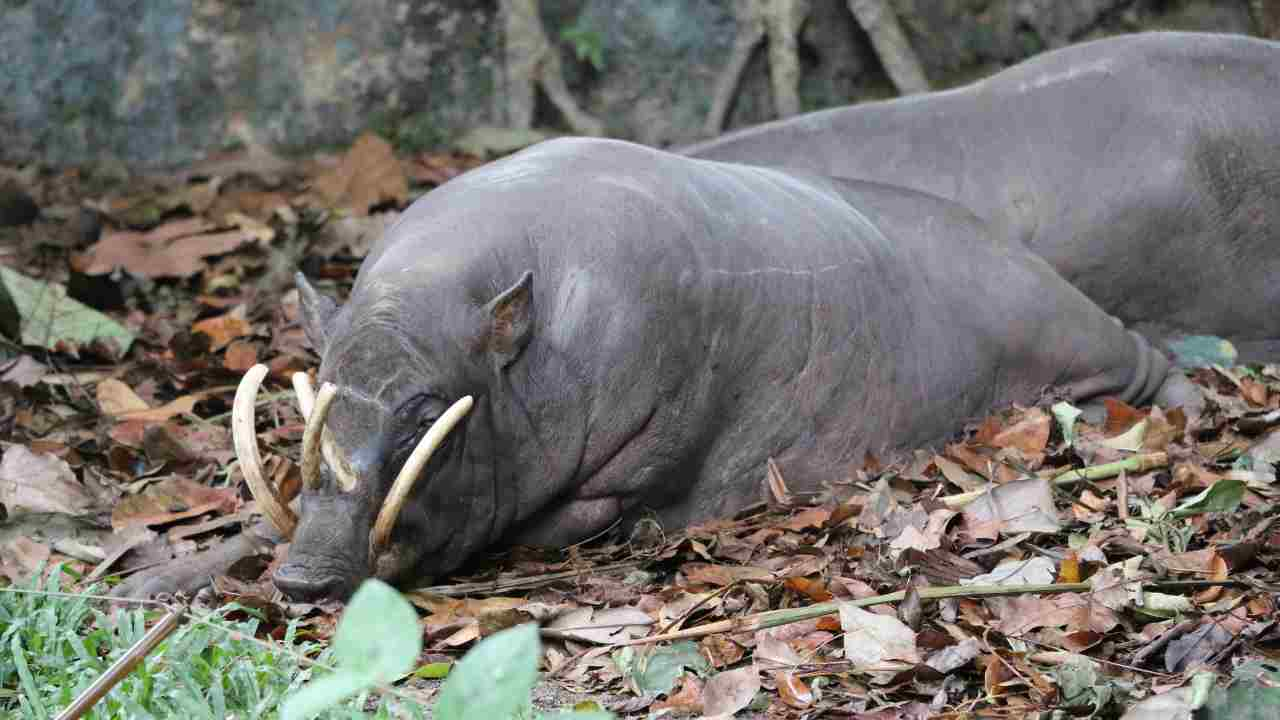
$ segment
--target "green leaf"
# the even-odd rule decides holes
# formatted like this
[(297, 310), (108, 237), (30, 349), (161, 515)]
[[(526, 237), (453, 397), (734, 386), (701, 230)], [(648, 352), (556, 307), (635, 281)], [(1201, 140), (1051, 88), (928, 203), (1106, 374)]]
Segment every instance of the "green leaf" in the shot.
[(448, 676), (453, 664), (449, 662), (436, 662), (426, 664), (418, 668), (413, 674), (416, 677), (424, 679), (441, 679)]
[(541, 648), (537, 625), (525, 624), (495, 634), (479, 643), (456, 664), (441, 689), (434, 713), (436, 720), (461, 720), (472, 718), (499, 720), (511, 717), (530, 706), (529, 694), (536, 680)]
[(1238, 358), (1238, 352), (1230, 342), (1220, 337), (1203, 335), (1190, 335), (1167, 341), (1166, 345), (1174, 357), (1175, 364), (1182, 368), (1210, 367), (1216, 365), (1231, 367), (1235, 365)]
[(644, 665), (633, 677), (637, 689), (643, 694), (661, 694), (670, 692), (676, 681), (687, 668), (702, 676), (710, 671), (709, 663), (692, 641), (682, 641), (656, 650), (650, 655)]
[(345, 698), (380, 683), (388, 683), (411, 671), (421, 649), (421, 636), (415, 610), (401, 595), (387, 584), (375, 579), (365, 581), (355, 593), (344, 612), (331, 646), (338, 668), (336, 672), (313, 681), (286, 701), (281, 708), (281, 720), (309, 718)]
[(0, 330), (20, 343), (75, 355), (85, 346), (93, 344), (111, 358), (122, 358), (134, 340), (134, 335), (114, 320), (68, 297), (63, 285), (35, 280), (5, 267), (0, 267)]
[(1075, 438), (1075, 431), (1074, 424), (1077, 418), (1082, 414), (1081, 410), (1067, 402), (1063, 401), (1056, 404), (1051, 407), (1051, 411), (1061, 427), (1063, 436), (1065, 441), (1068, 445), (1073, 445)]
[(1205, 720), (1261, 720), (1280, 717), (1280, 666), (1262, 661), (1252, 661), (1233, 670), (1233, 681), (1228, 688), (1215, 688), (1202, 710)]
[(344, 699), (364, 690), (375, 684), (374, 676), (370, 673), (347, 672), (342, 670), (314, 680), (289, 697), (282, 705), (280, 714), (281, 720), (301, 720), (314, 717), (323, 711), (335, 706)]
[(1170, 515), (1175, 518), (1180, 519), (1194, 515), (1212, 512), (1229, 512), (1237, 508), (1242, 501), (1246, 487), (1246, 483), (1240, 480), (1224, 479), (1218, 481), (1211, 486), (1195, 496), (1186, 500), (1171, 511)]

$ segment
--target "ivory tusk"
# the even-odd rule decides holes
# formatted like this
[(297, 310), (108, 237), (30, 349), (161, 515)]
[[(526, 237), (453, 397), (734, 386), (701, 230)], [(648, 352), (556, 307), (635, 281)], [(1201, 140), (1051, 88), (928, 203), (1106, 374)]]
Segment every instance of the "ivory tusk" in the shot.
[(231, 424), (234, 448), (242, 473), (259, 508), (277, 530), (287, 539), (291, 538), (297, 525), (297, 515), (282, 502), (272, 486), (265, 479), (256, 437), (255, 408), (256, 398), (261, 384), (268, 372), (268, 366), (256, 363), (243, 377), (238, 387), (233, 403)]
[(314, 406), (309, 416), (304, 430), (301, 463), (301, 475), (303, 487), (315, 491), (320, 485), (321, 439), (329, 411), (338, 389), (332, 383), (325, 383), (316, 397)]
[(304, 422), (309, 419), (315, 404), (315, 392), (311, 383), (309, 375), (305, 372), (295, 372), (291, 377), (292, 384), (294, 389), (300, 412)]
[(350, 468), (345, 456), (334, 442), (333, 435), (326, 426), (321, 434), (321, 446), (324, 457), (328, 463), (338, 486), (343, 492), (351, 492), (358, 484), (358, 478)]
[(473, 406), (473, 397), (465, 396), (456, 402), (432, 425), (406, 461), (394, 482), (377, 517), (370, 535), (371, 560), (381, 554), (386, 548), (399, 514), (411, 491), (431, 457), (453, 429), (465, 416)]

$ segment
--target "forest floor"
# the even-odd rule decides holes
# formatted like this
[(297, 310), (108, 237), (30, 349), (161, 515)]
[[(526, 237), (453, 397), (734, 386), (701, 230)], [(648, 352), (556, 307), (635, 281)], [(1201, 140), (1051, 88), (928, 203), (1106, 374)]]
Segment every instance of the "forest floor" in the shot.
[[(1206, 398), (1204, 412), (1130, 407), (1114, 400), (1089, 424), (1049, 396), (1035, 406), (1009, 408), (960, 429), (945, 446), (877, 459), (813, 495), (793, 493), (774, 467), (756, 505), (734, 517), (677, 531), (650, 524), (561, 552), (522, 548), (486, 556), (444, 584), (405, 593), (419, 610), (424, 664), (455, 660), (482, 638), (525, 621), (544, 627), (538, 706), (558, 709), (588, 698), (621, 716), (851, 717), (859, 719), (1068, 716), (1280, 718), (1279, 529), (1274, 464), (1280, 454), (1280, 366), (1209, 366), (1187, 371)], [(397, 155), (376, 136), (364, 136), (344, 152), (289, 162), (254, 147), (167, 176), (141, 178), (108, 169), (51, 173), (0, 167), (0, 331), (0, 574), (0, 587), (26, 587), (32, 574), (58, 566), (73, 589), (85, 590), (224, 543), (254, 516), (255, 507), (236, 466), (228, 426), (231, 399), (241, 374), (260, 361), (271, 369), (256, 428), (268, 472), (283, 488), (297, 487), (302, 422), (288, 389), (290, 373), (316, 368), (300, 328), (292, 273), (299, 268), (331, 294), (344, 295), (371, 244), (413, 197), (480, 162), (469, 155)], [(286, 603), (268, 580), (289, 547), (281, 544), (273, 555), (238, 565), (196, 598), (195, 608), (240, 604), (229, 618), (258, 617), (257, 639), (279, 641), (290, 622), (312, 641), (332, 636), (342, 606)], [(0, 662), (0, 711), (22, 690)], [(618, 642), (679, 631), (678, 638), (623, 648)], [(405, 688), (429, 702), (435, 681), (410, 680)]]

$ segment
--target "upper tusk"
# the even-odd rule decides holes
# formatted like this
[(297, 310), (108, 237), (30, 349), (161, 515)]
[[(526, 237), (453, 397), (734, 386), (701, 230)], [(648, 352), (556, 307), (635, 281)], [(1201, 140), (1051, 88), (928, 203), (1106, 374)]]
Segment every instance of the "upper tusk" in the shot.
[[(333, 472), (338, 485), (344, 491), (349, 492), (357, 486), (358, 482), (357, 478), (334, 443), (332, 434), (328, 427), (324, 427), (321, 432), (321, 450), (324, 458)], [(293, 373), (292, 382), (304, 422), (309, 419), (315, 405), (316, 396), (308, 374), (304, 372)]]
[(394, 482), (378, 515), (370, 535), (371, 558), (380, 555), (386, 548), (399, 514), (412, 489), (434, 452), (443, 442), (451, 431), (465, 416), (473, 406), (473, 396), (464, 396), (456, 402), (432, 425), (406, 461)]
[(291, 377), (292, 384), (294, 389), (300, 412), (304, 422), (310, 417), (315, 403), (315, 392), (311, 383), (308, 373), (304, 372), (295, 372)]
[(256, 363), (243, 377), (238, 387), (233, 403), (231, 424), (234, 448), (243, 475), (260, 509), (274, 526), (286, 539), (291, 538), (297, 525), (297, 515), (282, 502), (272, 486), (265, 479), (256, 436), (255, 408), (256, 398), (261, 384), (268, 372), (268, 366)]
[(325, 383), (315, 398), (315, 404), (308, 418), (304, 431), (302, 448), (301, 473), (303, 488), (314, 490), (320, 486), (321, 438), (329, 412), (338, 389), (332, 383)]

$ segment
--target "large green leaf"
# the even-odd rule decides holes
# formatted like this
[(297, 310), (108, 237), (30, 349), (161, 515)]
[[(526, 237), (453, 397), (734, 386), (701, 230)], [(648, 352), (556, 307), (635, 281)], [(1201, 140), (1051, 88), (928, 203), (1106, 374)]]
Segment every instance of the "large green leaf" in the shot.
[(1171, 511), (1170, 515), (1175, 518), (1184, 518), (1194, 515), (1212, 512), (1229, 512), (1237, 508), (1242, 501), (1246, 486), (1245, 481), (1229, 479), (1224, 479), (1216, 482), (1211, 486), (1195, 496), (1184, 501), (1177, 507)]
[(401, 595), (387, 584), (375, 579), (365, 581), (356, 592), (344, 612), (331, 646), (338, 667), (336, 672), (313, 681), (287, 700), (281, 707), (281, 720), (300, 720), (311, 717), (345, 698), (378, 684), (388, 683), (411, 671), (421, 649), (421, 635), (415, 610)]
[(91, 344), (105, 356), (115, 359), (124, 356), (134, 339), (133, 333), (111, 318), (68, 297), (65, 288), (58, 284), (35, 280), (6, 267), (0, 267), (0, 330), (23, 345), (40, 347), (74, 355)]
[(467, 720), (484, 718), (488, 720), (505, 720), (527, 710), (530, 703), (530, 692), (537, 678), (537, 666), (541, 651), (538, 627), (533, 624), (525, 624), (495, 634), (479, 643), (456, 664), (441, 689), (433, 714), (437, 720)]

